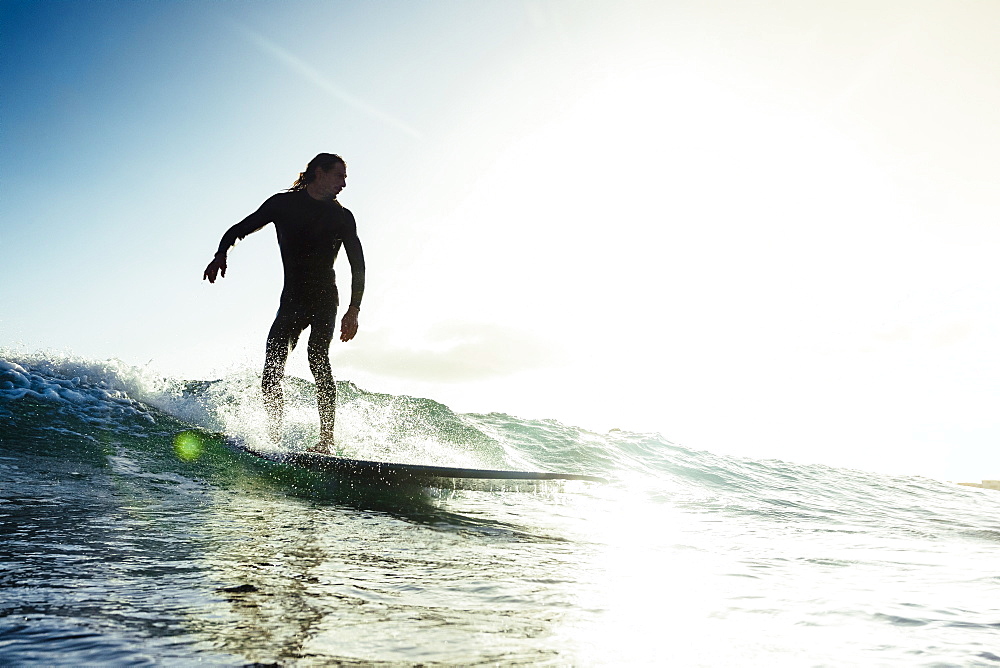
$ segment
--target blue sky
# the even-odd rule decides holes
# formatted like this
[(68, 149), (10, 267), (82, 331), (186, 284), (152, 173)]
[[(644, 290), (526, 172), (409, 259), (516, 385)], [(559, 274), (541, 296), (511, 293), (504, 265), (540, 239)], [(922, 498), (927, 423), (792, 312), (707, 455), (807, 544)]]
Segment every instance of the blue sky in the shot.
[[(3, 84), (0, 222), (5, 271), (0, 286), (0, 347), (122, 360), (188, 379), (259, 367), (281, 284), (274, 232), (262, 230), (232, 251), (228, 278), (212, 287), (199, 279), (224, 230), (289, 183), (317, 151), (337, 151), (349, 160), (348, 188), (340, 197), (358, 219), (370, 270), (359, 338), (331, 351), (337, 375), (372, 390), (427, 396), (462, 411), (501, 411), (602, 429), (653, 430), (694, 448), (947, 477), (1000, 477), (1000, 372), (997, 258), (1000, 125), (999, 5), (945, 1), (855, 2), (433, 2), (3, 2), (0, 6), (0, 75)], [(301, 354), (291, 359), (290, 372), (309, 377)]]

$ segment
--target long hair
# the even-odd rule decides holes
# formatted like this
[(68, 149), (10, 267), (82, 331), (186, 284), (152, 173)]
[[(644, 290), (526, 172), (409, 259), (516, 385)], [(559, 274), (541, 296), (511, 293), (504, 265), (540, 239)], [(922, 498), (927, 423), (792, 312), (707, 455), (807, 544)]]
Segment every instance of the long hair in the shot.
[(345, 160), (338, 155), (329, 153), (320, 153), (309, 162), (305, 171), (300, 173), (298, 178), (288, 190), (291, 191), (297, 191), (305, 189), (308, 184), (315, 180), (317, 168), (326, 171), (336, 164), (346, 164)]

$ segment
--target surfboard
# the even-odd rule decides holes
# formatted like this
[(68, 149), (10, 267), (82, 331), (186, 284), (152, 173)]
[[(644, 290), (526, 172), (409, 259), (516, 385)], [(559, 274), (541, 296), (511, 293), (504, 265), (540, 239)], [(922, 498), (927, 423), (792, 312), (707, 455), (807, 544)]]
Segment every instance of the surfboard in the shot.
[(571, 480), (601, 483), (608, 483), (606, 479), (596, 476), (572, 473), (479, 469), (360, 460), (313, 452), (259, 451), (237, 441), (229, 440), (230, 445), (240, 451), (272, 462), (317, 472), (334, 474), (345, 477), (392, 483), (427, 484), (437, 486), (463, 486), (458, 481), (548, 481)]

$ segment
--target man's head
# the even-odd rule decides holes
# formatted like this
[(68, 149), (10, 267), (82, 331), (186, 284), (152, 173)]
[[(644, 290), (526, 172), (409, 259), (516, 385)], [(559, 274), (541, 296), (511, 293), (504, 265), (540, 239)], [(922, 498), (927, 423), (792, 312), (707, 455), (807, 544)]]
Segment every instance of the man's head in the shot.
[(311, 184), (315, 184), (314, 187), (321, 186), (323, 191), (332, 191), (334, 198), (346, 185), (346, 163), (343, 158), (338, 155), (329, 153), (320, 153), (309, 162), (305, 171), (300, 173), (299, 177), (289, 190), (295, 191), (304, 189)]

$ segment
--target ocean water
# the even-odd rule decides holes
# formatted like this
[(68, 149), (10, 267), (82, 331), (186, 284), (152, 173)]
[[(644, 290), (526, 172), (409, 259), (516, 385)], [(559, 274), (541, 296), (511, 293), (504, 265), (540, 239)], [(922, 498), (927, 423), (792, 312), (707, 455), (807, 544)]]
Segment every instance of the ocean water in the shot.
[[(939, 481), (777, 461), (736, 458), (681, 447), (656, 434), (590, 432), (550, 420), (525, 420), (501, 414), (458, 414), (431, 400), (376, 394), (341, 382), (338, 428), (345, 456), (423, 463), (590, 473), (608, 478), (610, 483), (547, 483), (528, 490), (389, 489), (290, 470), (230, 451), (213, 432), (225, 431), (261, 445), (262, 433), (257, 371), (247, 369), (209, 380), (165, 378), (120, 363), (8, 354), (0, 361), (0, 665), (78, 666), (82, 664), (268, 666), (356, 665), (1000, 666), (1000, 492), (965, 488)], [(312, 383), (290, 378), (288, 441), (305, 445), (316, 435)]]

